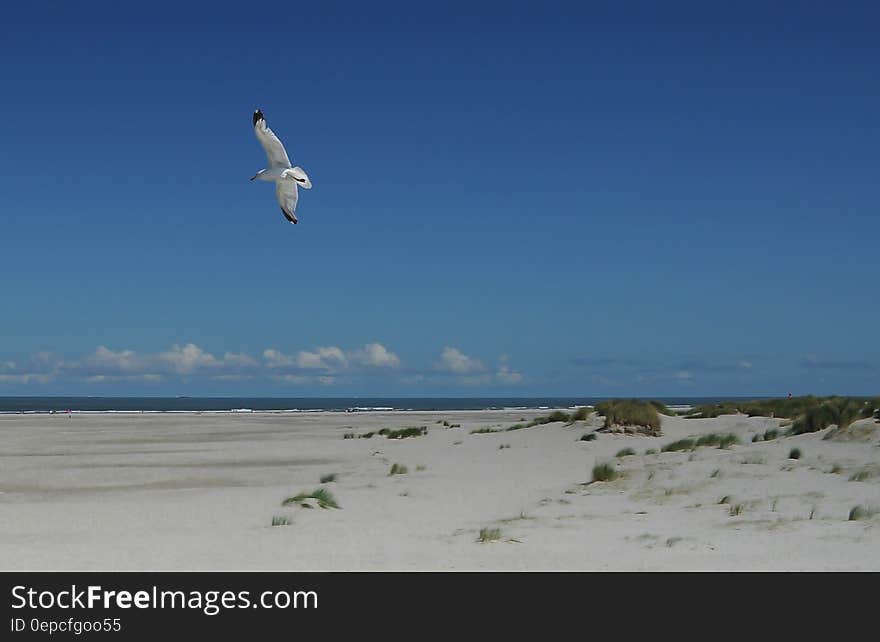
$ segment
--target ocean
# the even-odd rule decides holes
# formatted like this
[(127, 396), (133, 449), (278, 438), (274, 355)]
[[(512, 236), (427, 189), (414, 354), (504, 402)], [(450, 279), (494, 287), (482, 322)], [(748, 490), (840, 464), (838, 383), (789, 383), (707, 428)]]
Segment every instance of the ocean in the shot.
[[(24, 397), (0, 397), (0, 413), (44, 413), (72, 411), (77, 412), (191, 412), (202, 411), (231, 412), (276, 411), (300, 412), (319, 411), (380, 411), (516, 409), (568, 408), (586, 405), (593, 405), (609, 397), (515, 397), (395, 398), (339, 397), (291, 398), (269, 397), (49, 397), (28, 396)], [(736, 397), (658, 397), (654, 399), (674, 408), (715, 402)]]

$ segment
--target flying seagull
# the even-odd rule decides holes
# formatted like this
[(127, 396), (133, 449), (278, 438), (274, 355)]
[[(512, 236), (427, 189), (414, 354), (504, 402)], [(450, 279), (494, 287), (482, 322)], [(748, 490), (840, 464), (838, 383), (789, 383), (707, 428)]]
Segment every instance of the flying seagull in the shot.
[(250, 180), (256, 179), (276, 182), (276, 196), (285, 218), (295, 225), (298, 221), (295, 215), (295, 211), (298, 198), (298, 186), (308, 190), (312, 187), (309, 177), (301, 167), (292, 167), (284, 147), (280, 140), (268, 126), (262, 112), (258, 108), (253, 114), (253, 123), (257, 139), (264, 149), (267, 155), (269, 165), (267, 169), (259, 170)]

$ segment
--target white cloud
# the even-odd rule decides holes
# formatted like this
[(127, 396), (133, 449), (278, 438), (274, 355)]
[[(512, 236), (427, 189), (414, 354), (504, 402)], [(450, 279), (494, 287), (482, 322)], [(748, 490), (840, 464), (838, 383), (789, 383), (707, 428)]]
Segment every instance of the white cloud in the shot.
[(162, 375), (154, 374), (124, 375), (109, 375), (100, 374), (96, 375), (91, 375), (86, 377), (86, 382), (92, 383), (127, 381), (156, 382), (162, 381)]
[(752, 364), (750, 362), (743, 360), (742, 360), (738, 362), (738, 367), (744, 369), (750, 369), (752, 368)]
[(25, 383), (25, 384), (33, 382), (42, 383), (47, 383), (53, 379), (55, 375), (54, 373), (38, 374), (40, 373), (26, 373), (24, 374), (0, 374), (0, 383)]
[(482, 362), (463, 353), (455, 347), (445, 346), (441, 354), (440, 361), (436, 366), (439, 369), (461, 375), (485, 371), (485, 367)]
[(234, 381), (263, 378), (297, 384), (302, 383), (330, 385), (337, 383), (340, 374), (357, 374), (369, 369), (396, 369), (402, 364), (398, 355), (380, 343), (374, 342), (350, 351), (334, 346), (323, 346), (289, 355), (275, 348), (268, 348), (257, 358), (244, 352), (223, 352), (222, 356), (208, 351), (193, 342), (173, 344), (168, 350), (145, 353), (99, 345), (94, 351), (76, 359), (64, 360), (48, 352), (35, 353), (22, 361), (0, 360), (0, 384), (27, 384), (46, 383), (59, 379), (96, 383), (130, 381), (157, 381), (182, 377), (202, 377), (218, 381)]
[(282, 368), (291, 366), (295, 364), (295, 359), (275, 349), (269, 348), (262, 353), (267, 367), (272, 368)]
[(317, 347), (314, 352), (306, 351), (300, 351), (297, 356), (296, 360), (296, 364), (299, 368), (306, 369), (321, 369), (330, 371), (348, 367), (348, 359), (341, 349), (335, 346)]
[(257, 361), (252, 357), (244, 353), (233, 353), (225, 352), (223, 359), (223, 364), (228, 366), (248, 368), (258, 366)]
[(350, 353), (350, 357), (352, 361), (358, 364), (366, 366), (382, 368), (396, 368), (400, 366), (400, 360), (398, 356), (379, 343), (374, 343), (365, 344), (363, 348)]
[(517, 371), (511, 369), (505, 364), (501, 364), (496, 373), (496, 378), (505, 383), (519, 383), (522, 379), (522, 375)]
[(206, 352), (196, 345), (192, 343), (188, 343), (181, 347), (176, 344), (172, 346), (170, 350), (164, 352), (159, 355), (159, 360), (166, 363), (173, 370), (179, 374), (191, 374), (197, 370), (215, 368), (221, 363), (211, 354)]
[(133, 350), (128, 350), (114, 351), (102, 345), (97, 348), (95, 352), (85, 360), (87, 365), (103, 369), (107, 368), (117, 371), (131, 371), (136, 370), (142, 367), (142, 364)]
[(276, 375), (272, 377), (273, 380), (281, 382), (296, 384), (304, 384), (309, 382), (311, 378), (306, 376), (289, 374), (283, 375)]

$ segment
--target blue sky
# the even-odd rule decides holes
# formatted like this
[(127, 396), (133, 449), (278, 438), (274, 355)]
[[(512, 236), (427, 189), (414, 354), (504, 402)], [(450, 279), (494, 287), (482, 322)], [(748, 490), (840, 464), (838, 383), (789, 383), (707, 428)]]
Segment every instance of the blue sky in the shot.
[[(870, 3), (326, 3), (309, 4), (15, 3), (4, 9), (0, 37), (0, 135), (0, 394), (415, 395), (670, 395), (878, 393), (880, 386), (878, 207), (880, 200), (880, 8)], [(250, 123), (257, 106), (315, 185), (300, 195), (297, 227), (283, 220), (271, 185), (247, 181), (266, 162)]]

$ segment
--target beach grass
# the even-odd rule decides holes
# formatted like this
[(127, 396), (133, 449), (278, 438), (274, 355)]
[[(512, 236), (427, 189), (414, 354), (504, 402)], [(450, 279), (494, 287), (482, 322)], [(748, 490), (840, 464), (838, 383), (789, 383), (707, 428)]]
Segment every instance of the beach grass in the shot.
[(328, 483), (335, 482), (337, 478), (337, 473), (331, 473), (320, 476), (320, 483)]
[(687, 438), (678, 440), (662, 447), (662, 452), (670, 452), (691, 451), (695, 449), (696, 445), (696, 441), (692, 439)]
[(304, 507), (312, 507), (306, 500), (312, 499), (316, 501), (321, 509), (334, 508), (340, 508), (334, 496), (326, 489), (320, 488), (310, 492), (303, 492), (288, 498), (283, 501), (281, 505), (285, 506), (297, 504)]
[(627, 447), (620, 450), (616, 453), (615, 457), (622, 458), (622, 457), (631, 456), (636, 454), (635, 449)]
[(719, 434), (717, 433), (710, 433), (712, 434), (703, 435), (698, 438), (695, 443), (695, 447), (712, 446), (716, 446), (722, 449), (726, 449), (735, 444), (739, 443), (739, 439), (736, 435), (728, 433)]
[(880, 512), (880, 510), (874, 508), (870, 508), (863, 505), (857, 505), (852, 507), (849, 513), (848, 520), (851, 521), (864, 520), (869, 519)]
[(502, 535), (500, 528), (485, 527), (480, 530), (478, 538), (478, 542), (482, 543), (486, 543), (500, 540)]
[(386, 436), (389, 439), (399, 439), (423, 436), (427, 434), (428, 430), (426, 426), (412, 426), (399, 429), (387, 429), (387, 428), (380, 430), (378, 434)]
[(591, 410), (587, 407), (581, 407), (572, 412), (569, 416), (569, 423), (573, 423), (577, 421), (585, 421), (589, 417)]
[(528, 422), (520, 422), (512, 425), (505, 430), (509, 431), (519, 430), (536, 426), (559, 422), (566, 423), (573, 423), (572, 415), (563, 411), (557, 410), (549, 414), (549, 415), (537, 417)]
[[(858, 419), (874, 416), (880, 417), (880, 397), (869, 398), (836, 396), (820, 397), (811, 395), (798, 397), (744, 401), (729, 401), (695, 406), (685, 417), (692, 418), (711, 418), (726, 414), (745, 414), (749, 416), (759, 416), (791, 420), (780, 422), (788, 427), (787, 434), (794, 435), (820, 431), (832, 425), (845, 428)], [(764, 441), (769, 440), (765, 432)]]
[(789, 458), (790, 459), (797, 460), (801, 458), (802, 454), (801, 450), (798, 448), (792, 448), (789, 453), (788, 459)]
[(285, 526), (290, 525), (291, 522), (287, 516), (272, 516), (271, 526)]
[(408, 474), (408, 468), (404, 465), (398, 463), (394, 463), (391, 468), (388, 474), (389, 476), (398, 475)]
[(875, 476), (874, 472), (869, 469), (865, 468), (852, 474), (849, 479), (851, 481), (863, 482), (868, 480)]
[(618, 426), (635, 428), (637, 432), (653, 435), (660, 435), (661, 422), (656, 402), (648, 402), (635, 399), (614, 399), (601, 402), (596, 405), (596, 412), (604, 417), (603, 430), (608, 430)]
[(594, 465), (592, 472), (592, 482), (598, 482), (613, 481), (620, 475), (611, 463), (602, 462)]

